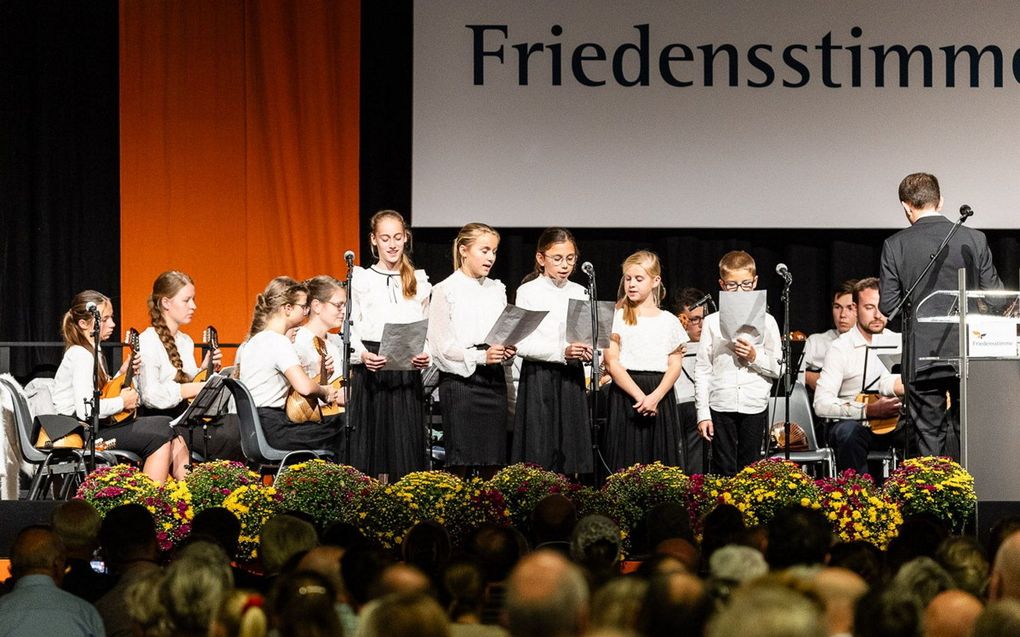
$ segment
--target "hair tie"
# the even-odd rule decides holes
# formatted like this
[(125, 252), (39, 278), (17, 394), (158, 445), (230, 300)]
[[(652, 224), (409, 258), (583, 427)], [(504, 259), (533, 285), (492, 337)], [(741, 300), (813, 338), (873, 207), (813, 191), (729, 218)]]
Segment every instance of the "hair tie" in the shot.
[(306, 585), (300, 587), (298, 591), (300, 595), (325, 595), (327, 591), (324, 587), (317, 585)]
[(264, 604), (264, 599), (260, 594), (254, 593), (247, 596), (241, 610), (242, 617), (246, 612), (252, 608), (262, 608)]

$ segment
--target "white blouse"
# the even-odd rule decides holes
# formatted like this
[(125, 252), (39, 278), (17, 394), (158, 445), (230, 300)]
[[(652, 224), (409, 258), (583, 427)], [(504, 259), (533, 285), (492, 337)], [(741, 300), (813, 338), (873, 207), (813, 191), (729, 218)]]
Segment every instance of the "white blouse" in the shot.
[(627, 325), (623, 318), (623, 309), (617, 309), (614, 315), (612, 332), (619, 337), (620, 363), (623, 368), (629, 371), (665, 372), (668, 368), (668, 356), (689, 339), (678, 318), (669, 312), (662, 311), (656, 316), (638, 316), (636, 325)]
[[(295, 334), (294, 346), (301, 364), (306, 374), (311, 378), (315, 378), (321, 374), (321, 363), (320, 356), (314, 345), (315, 334), (303, 325)], [(334, 364), (334, 377), (340, 373), (340, 367), (342, 360), (342, 354), (335, 341), (327, 336), (324, 340), (327, 353), (332, 357)], [(331, 379), (325, 378), (319, 378), (319, 384), (326, 384)]]
[[(83, 346), (75, 345), (66, 350), (54, 378), (54, 384), (51, 395), (56, 413), (76, 417), (84, 422), (87, 418), (85, 402), (92, 400), (94, 389), (94, 364), (93, 354)], [(105, 418), (123, 411), (124, 403), (121, 397), (100, 400), (100, 418)]]
[(485, 351), (474, 347), (482, 344), (489, 331), (507, 304), (505, 286), (499, 281), (484, 277), (480, 280), (469, 277), (458, 269), (446, 279), (435, 286), (429, 310), (429, 321), (427, 335), (428, 349), (432, 355), (434, 364), (442, 371), (466, 377), (471, 376), (479, 364), (485, 365)]
[(352, 292), (350, 301), (353, 361), (361, 363), (361, 353), (365, 351), (362, 341), (380, 341), (385, 323), (412, 323), (426, 318), (428, 311), (428, 302), (432, 287), (424, 270), (415, 270), (414, 274), (417, 282), (416, 295), (411, 299), (404, 297), (401, 279), (399, 271), (391, 273), (379, 269), (375, 266), (366, 269), (359, 266), (354, 268), (352, 275)]
[[(141, 359), (141, 365), (138, 377), (141, 401), (145, 406), (157, 409), (169, 409), (178, 405), (182, 400), (180, 385), (175, 379), (177, 370), (171, 363), (169, 354), (153, 327), (149, 327), (139, 335), (139, 355)], [(194, 343), (190, 336), (179, 330), (174, 338), (181, 360), (184, 373), (191, 379), (200, 371), (195, 360)]]
[(257, 407), (284, 408), (286, 399), (291, 387), (285, 375), (287, 369), (302, 365), (293, 344), (285, 335), (269, 330), (263, 330), (245, 342), (243, 361), (240, 367), (240, 379), (249, 390)]
[(518, 287), (515, 304), (519, 307), (530, 310), (544, 310), (549, 312), (534, 332), (518, 344), (518, 354), (525, 359), (549, 362), (565, 363), (566, 333), (566, 318), (570, 299), (587, 300), (587, 291), (579, 284), (566, 280), (563, 285), (559, 285), (547, 276), (540, 276)]

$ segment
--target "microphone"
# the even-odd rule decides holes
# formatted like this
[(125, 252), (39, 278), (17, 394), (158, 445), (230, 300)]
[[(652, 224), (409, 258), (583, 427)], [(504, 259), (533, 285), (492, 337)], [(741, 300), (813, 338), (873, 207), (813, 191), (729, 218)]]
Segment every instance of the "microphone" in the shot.
[(586, 261), (581, 264), (581, 270), (590, 278), (594, 278), (595, 274), (594, 267), (591, 262)]
[(783, 263), (779, 263), (776, 267), (776, 273), (782, 277), (788, 284), (792, 282), (792, 275), (789, 270), (787, 266)]
[(961, 221), (973, 216), (974, 212), (970, 206), (965, 204), (960, 207), (959, 211), (961, 216)]
[(711, 293), (703, 295), (703, 297), (690, 306), (688, 311), (692, 311), (696, 309), (713, 301)]
[(348, 267), (348, 268), (352, 268), (355, 255), (354, 251), (348, 249), (344, 254), (344, 259)]

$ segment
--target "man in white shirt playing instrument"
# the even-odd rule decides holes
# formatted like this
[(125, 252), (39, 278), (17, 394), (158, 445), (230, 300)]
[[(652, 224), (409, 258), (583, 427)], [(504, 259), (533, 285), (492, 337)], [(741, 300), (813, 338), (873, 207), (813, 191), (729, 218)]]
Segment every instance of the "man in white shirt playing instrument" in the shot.
[(831, 344), (841, 335), (851, 330), (856, 323), (857, 318), (855, 305), (853, 299), (853, 293), (856, 280), (846, 280), (833, 290), (831, 311), (834, 327), (824, 332), (809, 335), (806, 341), (801, 369), (804, 373), (804, 384), (814, 391), (826, 355)]
[(690, 340), (686, 345), (681, 374), (673, 387), (680, 417), (681, 434), (684, 446), (685, 472), (689, 475), (707, 473), (707, 448), (698, 430), (698, 421), (695, 403), (695, 376), (696, 356), (701, 335), (703, 322), (706, 312), (706, 305), (712, 298), (698, 289), (689, 287), (681, 290), (677, 296), (676, 305), (678, 316)]
[(887, 448), (892, 444), (901, 405), (899, 397), (903, 395), (903, 387), (899, 374), (891, 374), (878, 357), (878, 353), (899, 351), (901, 347), (900, 334), (885, 330), (886, 318), (879, 310), (879, 282), (877, 278), (866, 278), (858, 282), (854, 289), (853, 297), (857, 310), (856, 326), (835, 340), (826, 355), (816, 387), (813, 410), (820, 417), (840, 420), (830, 428), (830, 444), (835, 447), (839, 472), (851, 467), (860, 473), (867, 473), (867, 456), (869, 449)]

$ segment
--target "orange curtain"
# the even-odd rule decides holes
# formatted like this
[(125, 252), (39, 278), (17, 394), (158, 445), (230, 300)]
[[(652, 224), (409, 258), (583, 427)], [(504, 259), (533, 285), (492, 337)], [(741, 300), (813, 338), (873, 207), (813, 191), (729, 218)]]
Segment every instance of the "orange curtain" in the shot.
[(170, 0), (157, 2), (121, 0), (120, 8), (121, 234), (122, 327), (149, 325), (145, 302), (155, 277), (166, 269), (188, 272), (196, 282), (198, 308), (194, 324), (185, 330), (198, 340), (205, 324), (217, 325), (223, 342), (238, 342), (246, 334), (254, 298), (271, 278), (284, 273), (299, 279), (322, 273), (344, 276), (343, 251), (358, 246), (358, 209), (360, 0), (235, 0)]

